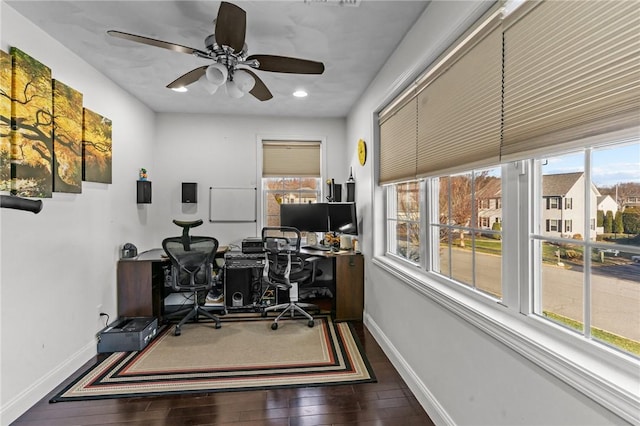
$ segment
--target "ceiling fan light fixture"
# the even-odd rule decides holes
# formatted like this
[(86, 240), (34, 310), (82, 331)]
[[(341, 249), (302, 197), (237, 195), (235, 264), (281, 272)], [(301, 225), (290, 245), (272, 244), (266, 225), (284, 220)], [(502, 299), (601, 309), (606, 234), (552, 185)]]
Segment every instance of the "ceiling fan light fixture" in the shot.
[(303, 98), (308, 96), (308, 94), (306, 91), (302, 90), (295, 90), (297, 91), (293, 92), (293, 96), (299, 98)]
[(255, 85), (255, 80), (253, 76), (244, 70), (240, 69), (235, 72), (233, 76), (233, 80), (237, 86), (239, 90), (243, 92), (243, 93), (247, 93), (251, 91)]
[[(213, 61), (211, 65), (201, 65), (177, 78), (166, 87), (179, 92), (187, 92), (187, 86), (198, 82), (201, 89), (213, 94), (225, 83), (227, 93), (230, 97), (239, 98), (248, 93), (260, 101), (272, 100), (273, 95), (262, 80), (252, 70), (280, 73), (318, 75), (326, 71), (323, 62), (276, 55), (248, 55), (248, 47), (245, 41), (246, 31), (246, 13), (241, 7), (222, 0), (218, 9), (218, 13), (214, 21), (214, 33), (205, 38), (206, 51), (148, 37), (115, 30), (106, 31), (108, 35), (130, 41), (173, 51)], [(341, 4), (358, 3), (362, 0), (306, 0), (304, 1), (337, 2)]]
[(224, 84), (227, 79), (228, 75), (228, 71), (226, 67), (222, 64), (218, 63), (215, 63), (207, 67), (205, 74), (208, 81), (213, 84), (217, 86)]
[(226, 89), (228, 96), (232, 97), (233, 98), (239, 98), (243, 97), (245, 93), (241, 90), (236, 82), (232, 80), (228, 80), (226, 84)]
[(204, 74), (197, 80), (200, 85), (208, 94), (213, 95), (217, 90), (219, 86), (212, 83), (208, 80), (206, 74)]

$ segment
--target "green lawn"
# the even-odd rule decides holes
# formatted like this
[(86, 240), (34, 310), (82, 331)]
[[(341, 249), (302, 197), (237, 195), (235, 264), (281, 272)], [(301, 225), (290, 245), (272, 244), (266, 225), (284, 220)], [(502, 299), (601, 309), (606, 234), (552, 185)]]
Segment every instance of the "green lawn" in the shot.
[[(475, 246), (477, 251), (483, 253), (499, 255), (503, 254), (502, 253), (502, 242), (503, 241), (491, 238), (475, 237)], [(470, 237), (466, 237), (464, 241), (465, 243), (465, 249), (471, 249), (472, 245), (471, 244), (472, 241)], [(452, 244), (455, 246), (460, 247), (460, 242), (459, 238), (453, 240)]]
[[(640, 356), (640, 342), (623, 337), (600, 329), (592, 326), (591, 333), (594, 338), (600, 340), (630, 353)], [(584, 326), (581, 322), (573, 320), (563, 316), (546, 311), (545, 310), (544, 316), (554, 321), (579, 331), (583, 331)]]

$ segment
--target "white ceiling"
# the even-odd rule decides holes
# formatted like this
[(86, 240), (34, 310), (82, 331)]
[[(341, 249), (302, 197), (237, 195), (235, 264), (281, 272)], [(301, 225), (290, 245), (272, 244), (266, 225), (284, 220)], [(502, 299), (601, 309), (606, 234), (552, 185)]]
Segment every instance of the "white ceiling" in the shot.
[[(305, 117), (345, 117), (406, 33), (427, 6), (427, 1), (402, 1), (362, 0), (357, 6), (337, 5), (336, 0), (320, 1), (234, 1), (247, 13), (247, 29), (246, 40), (249, 54), (264, 54), (288, 56), (324, 62), (325, 72), (321, 75), (299, 75), (255, 71), (274, 95), (272, 100), (261, 102), (249, 95), (239, 99), (229, 98), (223, 89), (210, 96), (193, 84), (188, 93), (176, 93), (165, 86), (184, 73), (210, 62), (194, 56), (114, 38), (107, 35), (106, 30), (114, 29), (204, 50), (204, 38), (212, 32), (220, 1), (36, 1), (14, 0), (5, 2), (154, 110), (159, 112), (211, 113), (218, 114)], [(310, 95), (303, 99), (293, 98), (292, 91), (304, 88)]]

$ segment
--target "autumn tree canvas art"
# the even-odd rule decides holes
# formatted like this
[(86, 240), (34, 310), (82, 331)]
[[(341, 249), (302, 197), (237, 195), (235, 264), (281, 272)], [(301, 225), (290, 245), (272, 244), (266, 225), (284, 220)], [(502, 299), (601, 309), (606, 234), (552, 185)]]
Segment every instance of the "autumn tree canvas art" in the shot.
[(16, 47), (11, 47), (10, 53), (0, 51), (0, 191), (9, 191), (13, 194), (23, 197), (46, 198), (51, 197), (53, 192), (78, 193), (82, 192), (82, 181), (112, 183), (112, 120), (83, 107), (83, 94), (57, 80), (52, 80), (52, 70)]
[(11, 141), (10, 136), (11, 126), (11, 93), (12, 71), (12, 57), (6, 52), (0, 50), (0, 191), (9, 191), (11, 180), (11, 161), (10, 157), (11, 151)]
[(81, 93), (55, 79), (53, 85), (53, 101), (54, 123), (53, 131), (54, 143), (54, 177), (53, 186), (54, 192), (80, 193), (82, 189), (82, 136), (83, 114), (83, 97)]
[(91, 182), (108, 183), (112, 183), (112, 124), (110, 120), (84, 107), (83, 120), (83, 180)]
[(11, 133), (11, 192), (19, 196), (30, 197), (47, 198), (52, 196), (53, 182), (52, 175), (53, 153), (53, 144), (52, 131), (53, 127), (51, 70), (46, 66), (19, 49), (12, 47), (10, 52), (13, 57), (12, 90), (12, 123), (14, 127)]

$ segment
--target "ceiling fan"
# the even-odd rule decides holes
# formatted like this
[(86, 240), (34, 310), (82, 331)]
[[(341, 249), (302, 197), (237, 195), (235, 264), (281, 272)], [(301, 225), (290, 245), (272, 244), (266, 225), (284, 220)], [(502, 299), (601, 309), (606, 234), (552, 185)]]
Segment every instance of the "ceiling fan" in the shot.
[(262, 81), (252, 70), (299, 74), (322, 74), (324, 70), (324, 63), (296, 58), (272, 55), (248, 55), (245, 41), (246, 27), (246, 13), (242, 8), (227, 2), (221, 2), (216, 19), (214, 33), (205, 38), (205, 51), (173, 43), (114, 30), (106, 31), (111, 36), (212, 60), (213, 64), (199, 67), (186, 73), (167, 85), (171, 89), (184, 89), (192, 83), (199, 82), (203, 88), (211, 94), (224, 84), (230, 97), (241, 98), (245, 93), (249, 93), (262, 102), (274, 97)]

